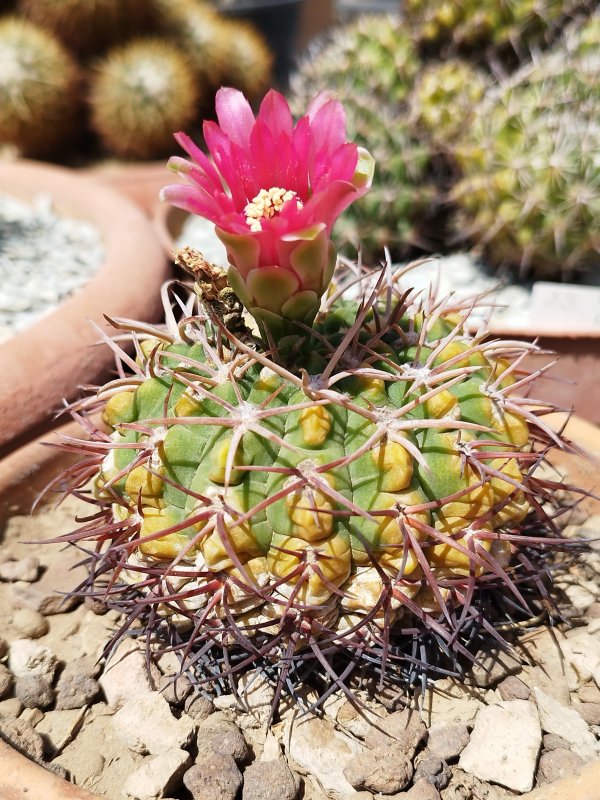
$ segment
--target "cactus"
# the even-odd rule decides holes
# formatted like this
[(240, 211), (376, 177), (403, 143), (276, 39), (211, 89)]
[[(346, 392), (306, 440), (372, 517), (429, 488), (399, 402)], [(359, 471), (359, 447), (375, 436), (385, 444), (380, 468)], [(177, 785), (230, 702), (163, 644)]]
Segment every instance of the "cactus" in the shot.
[(106, 147), (118, 156), (148, 159), (165, 155), (172, 147), (172, 131), (190, 125), (195, 119), (199, 93), (199, 89), (190, 69), (186, 56), (169, 43), (156, 39), (145, 39), (129, 43), (109, 53), (103, 61), (98, 63), (90, 87), (91, 123)]
[(187, 54), (195, 71), (206, 87), (213, 89), (219, 85), (227, 65), (228, 53), (222, 34), (224, 20), (207, 4), (198, 0), (153, 0), (157, 15), (157, 33), (171, 40)]
[(488, 261), (494, 266), (518, 268), (523, 276), (570, 279), (575, 274), (600, 270), (600, 252), (596, 224), (600, 210), (598, 203), (600, 172), (597, 157), (597, 144), (599, 133), (600, 93), (593, 59), (571, 57), (563, 47), (543, 55), (537, 62), (523, 68), (489, 96), (477, 111), (472, 129), (457, 146), (456, 155), (464, 174), (452, 192), (459, 209), (455, 222), (457, 235), (467, 236), (483, 250)]
[(229, 55), (221, 81), (221, 84), (236, 87), (241, 91), (253, 102), (259, 101), (269, 87), (271, 82), (274, 57), (265, 40), (258, 30), (249, 23), (233, 18), (224, 18), (223, 23), (223, 34), (226, 38)]
[(17, 7), (23, 16), (59, 37), (67, 48), (83, 58), (102, 52), (126, 39), (144, 33), (151, 20), (151, 4), (146, 0), (20, 0)]
[(398, 18), (391, 16), (364, 16), (348, 25), (335, 29), (332, 34), (316, 43), (301, 62), (291, 81), (291, 105), (299, 111), (318, 90), (332, 90), (345, 106), (349, 133), (356, 142), (368, 146), (375, 159), (377, 167), (372, 188), (368, 195), (352, 207), (336, 229), (336, 243), (342, 248), (350, 242), (353, 251), (360, 245), (364, 263), (377, 263), (386, 245), (394, 258), (406, 257), (414, 248), (435, 249), (435, 244), (428, 240), (426, 232), (438, 192), (434, 184), (430, 148), (412, 130), (406, 105), (420, 63), (406, 28)]
[[(120, 364), (117, 378), (75, 406), (89, 434), (89, 440), (65, 442), (66, 449), (81, 449), (87, 457), (65, 475), (73, 492), (93, 481), (92, 513), (79, 531), (58, 538), (88, 550), (91, 575), (79, 592), (103, 599), (129, 616), (121, 632), (135, 619), (151, 638), (162, 632), (200, 683), (227, 682), (254, 662), (281, 691), (292, 692), (311, 670), (329, 684), (317, 704), (345, 685), (354, 665), (401, 678), (423, 669), (424, 640), (448, 654), (456, 670), (479, 626), (494, 633), (484, 611), (490, 591), (510, 594), (511, 615), (529, 612), (527, 581), (539, 582), (534, 549), (550, 547), (548, 510), (554, 483), (534, 476), (549, 450), (562, 441), (541, 419), (546, 406), (519, 394), (532, 378), (520, 365), (534, 346), (467, 335), (465, 305), (418, 295), (405, 288), (411, 267), (372, 272), (342, 267), (331, 288), (330, 226), (343, 208), (367, 190), (372, 171), (368, 155), (343, 139), (344, 114), (338, 102), (318, 96), (294, 128), (285, 99), (271, 91), (263, 101), (257, 121), (239, 93), (223, 89), (217, 96), (218, 125), (205, 122), (204, 133), (214, 164), (183, 133), (177, 137), (194, 161), (173, 158), (171, 165), (188, 180), (165, 188), (165, 196), (180, 207), (204, 211), (229, 249), (229, 276), (189, 249), (178, 253), (178, 261), (194, 276), (196, 296), (178, 297), (179, 319), (165, 290), (166, 325), (159, 327), (116, 321), (118, 331), (130, 330), (136, 360), (111, 341)], [(106, 429), (96, 429), (91, 415), (101, 410)], [(326, 296), (316, 314), (313, 295)], [(238, 169), (241, 163), (253, 164), (254, 173)], [(273, 335), (286, 318), (285, 335)]]
[(577, 0), (551, 0), (541, 3), (534, 0), (407, 0), (405, 7), (405, 18), (414, 35), (426, 52), (432, 52), (439, 55), (449, 50), (460, 50), (480, 59), (484, 53), (497, 55), (511, 51), (522, 60), (527, 60), (530, 48), (542, 46), (551, 42), (569, 17), (588, 3)]
[(447, 150), (450, 144), (464, 128), (469, 126), (475, 109), (484, 97), (489, 80), (486, 74), (462, 59), (450, 58), (443, 61), (428, 63), (416, 78), (409, 103), (411, 118), (414, 124), (423, 136), (435, 142), (439, 149)]
[(70, 55), (54, 37), (32, 24), (17, 17), (6, 17), (0, 20), (0, 143), (13, 145), (24, 156), (44, 156), (67, 146), (77, 132), (77, 120), (79, 112), (79, 77), (77, 67)]

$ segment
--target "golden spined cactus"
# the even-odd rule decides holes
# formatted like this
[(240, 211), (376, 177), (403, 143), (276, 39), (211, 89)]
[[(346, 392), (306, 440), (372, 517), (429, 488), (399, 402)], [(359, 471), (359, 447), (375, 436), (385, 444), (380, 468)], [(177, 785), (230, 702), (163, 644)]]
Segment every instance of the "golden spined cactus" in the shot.
[(42, 157), (64, 149), (77, 133), (80, 108), (79, 97), (79, 74), (75, 62), (66, 50), (51, 34), (32, 24), (15, 16), (0, 18), (0, 144), (13, 146), (21, 155)]
[(105, 147), (113, 153), (126, 158), (145, 159), (155, 158), (165, 155), (172, 146), (172, 132), (189, 126), (196, 120), (200, 89), (185, 54), (169, 43), (156, 39), (145, 39), (132, 42), (117, 49), (96, 65), (90, 88), (90, 104), (92, 125)]
[(66, 47), (84, 60), (122, 42), (127, 39), (145, 32), (152, 18), (152, 4), (147, 0), (19, 0), (17, 8), (23, 16), (56, 35)]

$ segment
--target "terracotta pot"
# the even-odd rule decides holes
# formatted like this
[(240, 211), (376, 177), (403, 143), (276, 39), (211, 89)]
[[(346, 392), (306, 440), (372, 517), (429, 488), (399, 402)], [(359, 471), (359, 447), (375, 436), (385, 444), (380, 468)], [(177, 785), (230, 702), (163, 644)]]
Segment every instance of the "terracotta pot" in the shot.
[(109, 347), (94, 347), (100, 337), (90, 322), (110, 331), (103, 314), (157, 321), (161, 318), (160, 285), (170, 274), (171, 267), (150, 223), (136, 206), (116, 191), (68, 169), (34, 162), (24, 161), (0, 165), (0, 191), (28, 201), (41, 192), (50, 195), (59, 214), (87, 220), (100, 230), (105, 245), (105, 260), (89, 282), (46, 316), (0, 345), (0, 358), (4, 379), (0, 388), (0, 458), (53, 425), (52, 419), (63, 406), (63, 398), (71, 400), (79, 395), (79, 386), (103, 381), (113, 368), (114, 359)]
[[(167, 158), (162, 160), (136, 163), (131, 163), (112, 161), (104, 162), (81, 170), (82, 174), (89, 176), (103, 185), (117, 190), (141, 208), (147, 216), (151, 216), (157, 203), (160, 190), (163, 186), (173, 182), (174, 176), (166, 168)], [(173, 153), (177, 149), (174, 141), (173, 146)]]
[[(60, 436), (82, 437), (82, 427), (74, 421), (69, 421), (16, 449), (0, 461), (0, 530), (8, 516), (31, 514), (33, 507), (49, 484), (68, 467), (79, 460), (79, 455), (66, 452), (52, 445), (60, 443)], [(54, 495), (48, 494), (45, 499), (50, 501)], [(100, 420), (95, 418), (95, 425), (101, 425)]]
[(4, 800), (48, 800), (99, 800), (99, 796), (66, 781), (30, 760), (12, 748), (0, 738), (0, 763), (2, 767), (0, 777), (0, 797)]

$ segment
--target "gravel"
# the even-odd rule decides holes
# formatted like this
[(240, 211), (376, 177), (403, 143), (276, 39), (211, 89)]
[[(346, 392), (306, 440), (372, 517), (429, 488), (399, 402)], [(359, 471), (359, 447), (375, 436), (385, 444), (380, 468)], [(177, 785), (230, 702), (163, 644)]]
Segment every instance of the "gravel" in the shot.
[(39, 195), (31, 206), (9, 195), (0, 194), (0, 341), (6, 340), (16, 333), (28, 327), (53, 309), (69, 295), (87, 283), (104, 259), (104, 249), (100, 234), (96, 227), (84, 220), (59, 216), (53, 208), (51, 198), (46, 195)]

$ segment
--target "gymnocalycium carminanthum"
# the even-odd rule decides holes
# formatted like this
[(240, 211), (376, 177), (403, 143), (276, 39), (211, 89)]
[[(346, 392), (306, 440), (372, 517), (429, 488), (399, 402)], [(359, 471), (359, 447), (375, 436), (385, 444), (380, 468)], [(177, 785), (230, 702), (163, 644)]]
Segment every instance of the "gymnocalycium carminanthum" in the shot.
[[(337, 266), (330, 235), (337, 215), (369, 187), (373, 169), (369, 153), (346, 141), (344, 108), (330, 95), (319, 95), (295, 125), (285, 98), (271, 90), (255, 116), (241, 93), (225, 88), (217, 96), (218, 122), (205, 122), (204, 135), (210, 158), (182, 132), (176, 136), (190, 158), (172, 158), (169, 165), (186, 180), (162, 191), (169, 202), (213, 221), (229, 255), (229, 271), (206, 262), (201, 254), (184, 248), (176, 259), (194, 278), (194, 285), (174, 282), (164, 289), (166, 323), (157, 327), (115, 320), (118, 376), (74, 405), (73, 412), (83, 423), (88, 438), (65, 441), (64, 448), (80, 450), (85, 458), (65, 474), (70, 490), (87, 499), (95, 510), (78, 530), (59, 537), (87, 550), (90, 576), (77, 591), (121, 610), (127, 617), (120, 631), (162, 639), (201, 684), (224, 685), (254, 665), (276, 686), (275, 699), (310, 679), (320, 687), (318, 704), (338, 688), (353, 698), (350, 677), (354, 669), (371, 669), (382, 683), (461, 671), (485, 635), (503, 641), (496, 624), (506, 625), (549, 606), (543, 556), (561, 541), (555, 531), (555, 485), (541, 469), (551, 448), (568, 446), (543, 419), (553, 408), (525, 393), (535, 377), (522, 364), (535, 345), (467, 333), (471, 304), (406, 288), (413, 265), (370, 271), (346, 262)], [(94, 425), (93, 415), (100, 411), (105, 427)], [(128, 330), (135, 354), (122, 342)]]

